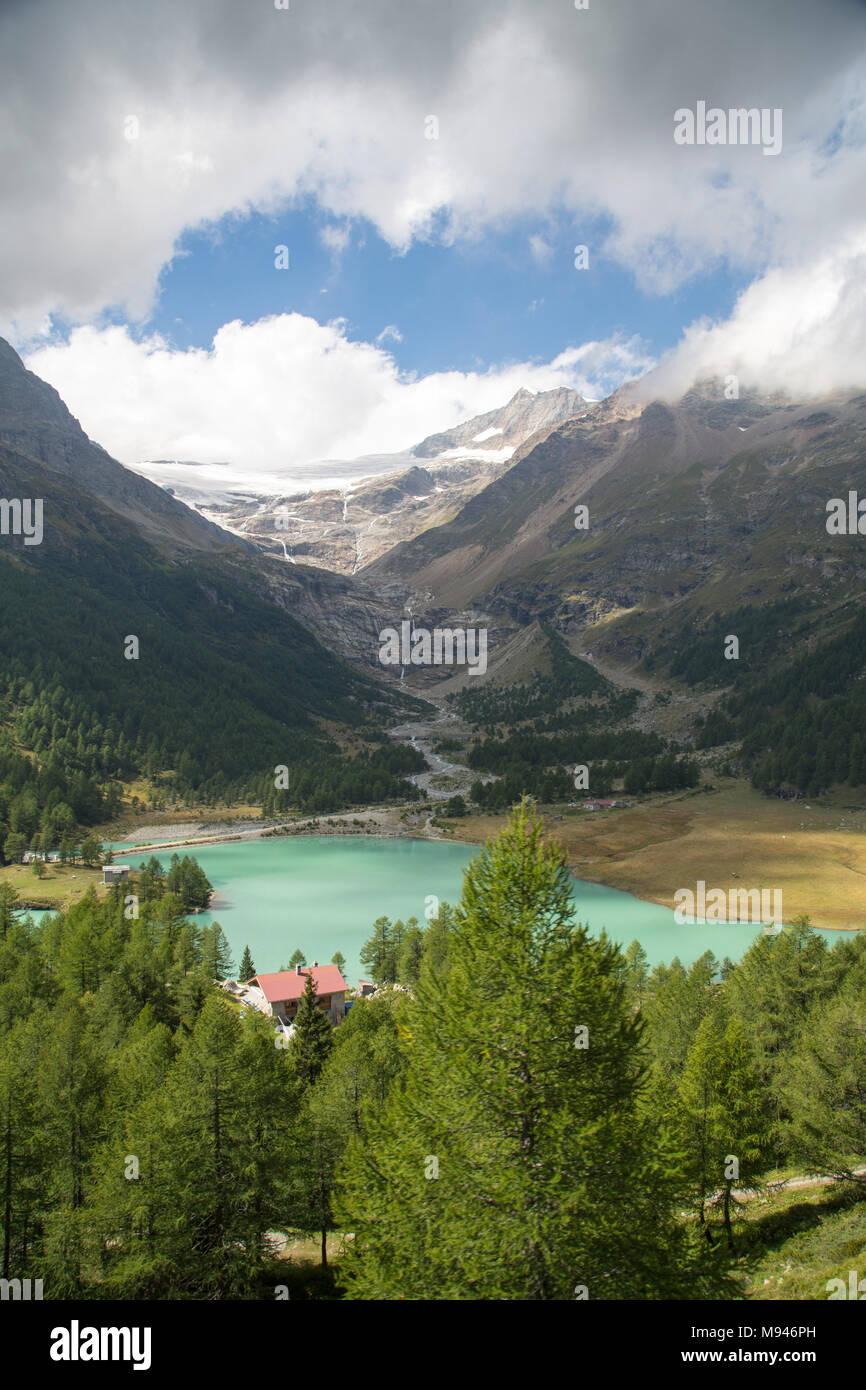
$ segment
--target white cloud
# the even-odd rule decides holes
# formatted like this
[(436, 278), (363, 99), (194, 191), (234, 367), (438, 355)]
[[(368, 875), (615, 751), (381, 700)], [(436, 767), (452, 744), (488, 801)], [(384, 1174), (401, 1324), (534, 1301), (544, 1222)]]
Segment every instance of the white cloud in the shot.
[(742, 384), (768, 391), (783, 391), (796, 398), (826, 395), (834, 390), (866, 386), (866, 233), (812, 262), (789, 268), (775, 268), (756, 280), (741, 295), (730, 318), (718, 324), (703, 320), (687, 329), (679, 345), (642, 384), (642, 392), (676, 398), (694, 382), (711, 377), (737, 376)]
[(349, 225), (327, 224), (322, 228), (320, 235), (322, 242), (337, 255), (343, 254), (352, 239)]
[(54, 386), (87, 433), (125, 464), (156, 458), (230, 462), (234, 479), (284, 472), (313, 461), (401, 450), (430, 434), (503, 405), (521, 386), (536, 392), (566, 385), (590, 397), (600, 397), (653, 364), (638, 340), (611, 339), (570, 348), (547, 363), (511, 363), (478, 373), (440, 372), (417, 378), (404, 378), (386, 348), (347, 340), (342, 320), (324, 325), (294, 312), (245, 325), (237, 321), (222, 326), (209, 350), (175, 350), (157, 335), (136, 342), (126, 327), (81, 327), (71, 333), (68, 343), (45, 346), (26, 355), (27, 366)]
[[(273, 213), (289, 199), (314, 199), (337, 227), (325, 233), (338, 249), (350, 219), (367, 218), (398, 251), (417, 237), (474, 238), (510, 219), (566, 212), (580, 225), (599, 215), (610, 229), (600, 250), (629, 268), (644, 287), (668, 290), (698, 269), (725, 262), (758, 273), (830, 254), (862, 224), (866, 158), (862, 12), (847, 0), (739, 0), (696, 6), (693, 0), (627, 0), (578, 12), (562, 0), (480, 0), (456, 6), (388, 0), (296, 0), (288, 11), (229, 0), (151, 0), (143, 6), (113, 0), (40, 0), (39, 4), (3, 7), (0, 21), (0, 70), (7, 116), (0, 152), (4, 194), (0, 316), (23, 336), (50, 312), (82, 323), (112, 304), (143, 318), (182, 232), (254, 208)], [(753, 147), (678, 147), (673, 140), (673, 112), (700, 99), (726, 107), (747, 104), (784, 110), (784, 151), (772, 160)], [(439, 115), (439, 140), (424, 140), (424, 119), (431, 110)], [(138, 119), (137, 139), (126, 138), (130, 115)]]
[(399, 329), (396, 325), (390, 324), (385, 326), (375, 339), (376, 343), (382, 343), (391, 340), (397, 342), (402, 342), (402, 335)]
[(545, 240), (543, 236), (539, 234), (533, 234), (529, 239), (530, 251), (533, 259), (537, 264), (542, 265), (549, 263), (553, 254), (553, 246)]

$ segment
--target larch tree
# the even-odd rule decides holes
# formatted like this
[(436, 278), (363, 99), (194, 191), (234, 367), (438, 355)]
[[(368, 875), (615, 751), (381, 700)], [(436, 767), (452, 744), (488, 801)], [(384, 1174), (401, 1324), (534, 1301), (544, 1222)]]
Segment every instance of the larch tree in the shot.
[(639, 941), (634, 939), (625, 951), (626, 973), (626, 979), (629, 990), (634, 1002), (639, 1008), (643, 1006), (646, 997), (649, 978), (648, 961), (648, 956)]
[(678, 1087), (680, 1123), (688, 1170), (697, 1201), (699, 1220), (704, 1225), (707, 1201), (722, 1194), (724, 1226), (730, 1250), (734, 1248), (731, 1212), (734, 1190), (752, 1186), (769, 1164), (772, 1152), (772, 1127), (769, 1115), (769, 1099), (761, 1079), (759, 1067), (741, 1022), (737, 1017), (726, 1018), (721, 1009), (715, 1009), (702, 1020)]
[[(101, 1171), (100, 1223), (104, 1230), (107, 1216), (115, 1212), (121, 1242), (110, 1249), (112, 1286), (138, 1297), (169, 1285), (179, 1295), (222, 1299), (251, 1297), (268, 1254), (266, 1235), (282, 1221), (285, 1175), (290, 1159), (289, 1135), (298, 1110), (300, 1091), (268, 1019), (251, 1015), (241, 1022), (229, 1003), (213, 991), (160, 1086), (132, 1112)], [(138, 1158), (138, 1177), (128, 1181), (122, 1164), (131, 1156)], [(155, 1053), (141, 1055), (141, 1064), (159, 1065), (161, 1043), (154, 1039)]]
[(811, 1173), (818, 1173), (856, 1183), (866, 1189), (866, 1178), (860, 1170), (866, 1162), (866, 1006), (861, 987), (852, 981), (843, 989), (839, 997), (818, 1006), (804, 1028), (795, 1051), (788, 1058), (781, 1071), (781, 1090), (790, 1118), (787, 1125), (788, 1151)]
[(49, 1176), (46, 1205), (51, 1209), (45, 1224), (45, 1260), (46, 1282), (58, 1298), (79, 1296), (84, 1278), (84, 1254), (81, 1229), (87, 1179), (93, 1154), (106, 1126), (105, 1096), (106, 1067), (99, 1043), (87, 1025), (92, 1005), (91, 999), (69, 1001), (54, 1011), (37, 1064), (40, 1116), (37, 1130), (42, 1158)]
[(201, 935), (201, 944), (202, 962), (214, 980), (222, 980), (231, 977), (234, 969), (230, 946), (219, 923), (215, 922), (210, 926), (203, 928)]
[(391, 1089), (382, 1113), (369, 1115), (363, 1139), (350, 1142), (337, 1204), (337, 1218), (355, 1237), (340, 1270), (354, 1298), (530, 1300), (698, 1297), (715, 1279), (708, 1259), (694, 1252), (692, 1235), (672, 1214), (681, 1179), (655, 1128), (640, 1115), (637, 1102), (646, 1066), (641, 1021), (634, 1016), (624, 984), (622, 955), (611, 942), (595, 940), (573, 920), (572, 880), (561, 851), (543, 842), (541, 822), (524, 802), (466, 871), (462, 900), (451, 931), (447, 975), (422, 970), (414, 1002), (410, 1001), (400, 1030), (406, 1057), (405, 1084)]
[(39, 1100), (37, 1088), (36, 1066), (47, 1015), (34, 1013), (30, 1018), (20, 1021), (0, 1039), (0, 1229), (2, 1233), (2, 1253), (0, 1257), (0, 1277), (6, 1279), (29, 1274), (34, 1253), (38, 1255), (41, 1220), (46, 1206), (46, 1181), (45, 1162), (39, 1140)]
[(359, 956), (362, 966), (369, 970), (372, 980), (377, 984), (394, 981), (396, 972), (392, 937), (393, 926), (389, 918), (382, 916), (374, 922), (372, 935), (362, 947)]

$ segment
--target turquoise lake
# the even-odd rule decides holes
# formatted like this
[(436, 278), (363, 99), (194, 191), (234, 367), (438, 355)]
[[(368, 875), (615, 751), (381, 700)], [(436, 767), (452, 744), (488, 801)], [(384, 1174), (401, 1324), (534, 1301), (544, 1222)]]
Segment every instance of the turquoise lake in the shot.
[[(326, 963), (338, 949), (345, 956), (350, 984), (362, 973), (358, 954), (378, 917), (424, 919), (428, 897), (455, 903), (460, 899), (464, 867), (478, 850), (466, 846), (435, 841), (336, 836), (252, 840), (178, 849), (195, 856), (216, 890), (210, 910), (195, 917), (200, 924), (218, 920), (230, 943), (237, 968), (244, 945), (249, 945), (257, 971), (277, 971), (299, 947), (309, 962)], [(604, 928), (610, 937), (626, 946), (637, 937), (653, 965), (677, 956), (688, 965), (710, 948), (718, 958), (738, 959), (762, 930), (750, 924), (678, 924), (672, 911), (610, 888), (573, 879), (576, 916), (596, 935)], [(150, 853), (115, 846), (115, 862), (136, 867)], [(167, 868), (172, 851), (160, 850), (157, 855)], [(840, 933), (823, 933), (831, 944)]]

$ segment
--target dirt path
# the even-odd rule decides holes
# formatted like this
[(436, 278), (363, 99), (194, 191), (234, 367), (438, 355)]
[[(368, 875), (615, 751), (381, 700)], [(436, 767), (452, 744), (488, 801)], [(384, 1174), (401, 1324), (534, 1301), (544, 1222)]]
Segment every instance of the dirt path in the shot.
[(113, 852), (116, 861), (118, 856), (124, 858), (141, 853), (147, 853), (158, 850), (177, 850), (184, 847), (242, 840), (248, 838), (259, 838), (275, 827), (274, 825), (241, 831), (227, 831), (206, 836), (198, 836), (161, 842), (133, 843), (127, 846), (117, 842), (117, 847)]
[[(842, 1180), (834, 1177), (806, 1175), (762, 1184), (762, 1189), (732, 1189), (732, 1197), (739, 1201), (753, 1200), (761, 1195), (762, 1190), (778, 1192), (831, 1186)], [(720, 1189), (708, 1200), (707, 1205), (714, 1205), (723, 1200), (724, 1193)], [(866, 1178), (866, 1167), (853, 1170), (855, 1178)]]
[(127, 845), (118, 842), (114, 852), (115, 862), (133, 859), (158, 851), (178, 851), (193, 847), (279, 836), (310, 835), (325, 836), (351, 835), (358, 836), (373, 835), (386, 838), (423, 838), (438, 839), (449, 838), (430, 823), (436, 808), (429, 810), (421, 805), (416, 807), (394, 806), (375, 806), (289, 820), (264, 822), (259, 826), (241, 831), (231, 829), (208, 835), (196, 835), (174, 840), (138, 842)]

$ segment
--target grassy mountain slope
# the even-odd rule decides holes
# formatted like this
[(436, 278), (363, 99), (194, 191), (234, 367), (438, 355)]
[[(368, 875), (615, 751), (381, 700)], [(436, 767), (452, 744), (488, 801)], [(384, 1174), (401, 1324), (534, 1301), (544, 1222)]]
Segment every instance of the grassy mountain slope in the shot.
[[(0, 535), (0, 713), (18, 743), (64, 765), (67, 778), (77, 772), (99, 780), (142, 769), (179, 771), (185, 786), (249, 782), (299, 760), (329, 758), (337, 749), (322, 725), (369, 730), (393, 709), (396, 697), (330, 653), (289, 609), (289, 597), (305, 587), (302, 574), (283, 586), (281, 570), (263, 571), (257, 554), (116, 462), (85, 436), (52, 389), (27, 372), (8, 345), (0, 344), (0, 495), (7, 499), (43, 499), (44, 531), (41, 544), (27, 545), (22, 535)], [(138, 659), (126, 659), (130, 636), (138, 638)], [(308, 609), (322, 603), (311, 586), (305, 595)]]

